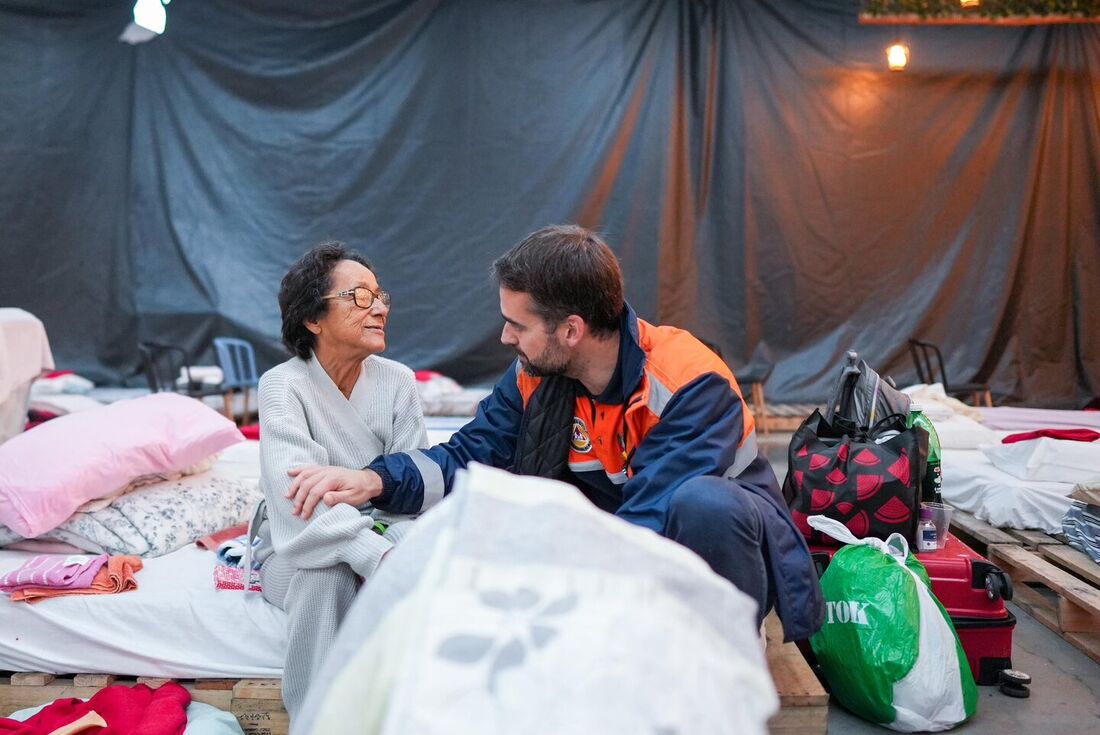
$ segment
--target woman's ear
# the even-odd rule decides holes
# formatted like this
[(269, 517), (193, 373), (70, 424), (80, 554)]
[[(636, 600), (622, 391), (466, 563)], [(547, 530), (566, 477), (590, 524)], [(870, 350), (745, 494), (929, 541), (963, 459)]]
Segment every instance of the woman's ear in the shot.
[(320, 323), (318, 321), (310, 320), (304, 320), (303, 324), (305, 328), (315, 335), (319, 335), (322, 331)]

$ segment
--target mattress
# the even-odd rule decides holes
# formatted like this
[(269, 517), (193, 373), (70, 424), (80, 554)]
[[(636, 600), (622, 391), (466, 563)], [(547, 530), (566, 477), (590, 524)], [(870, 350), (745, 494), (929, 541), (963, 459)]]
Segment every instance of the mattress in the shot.
[[(264, 678), (281, 677), (286, 638), (286, 616), (281, 610), (263, 601), (260, 594), (215, 589), (212, 580), (215, 554), (192, 545), (161, 557), (144, 560), (144, 568), (137, 574), (138, 590), (115, 595), (65, 597), (45, 600), (33, 605), (0, 596), (0, 670), (58, 673), (108, 673), (121, 675), (181, 678)], [(27, 552), (0, 551), (0, 574), (16, 568), (33, 555)]]
[(463, 389), (459, 392), (441, 394), (428, 397), (421, 395), (422, 408), (425, 415), (438, 416), (447, 416), (472, 417), (476, 414), (479, 403), (493, 392), (491, 387), (472, 387)]
[(429, 446), (447, 442), (456, 431), (470, 421), (470, 417), (426, 416), (425, 421)]
[(1000, 528), (1037, 529), (1049, 533), (1061, 533), (1062, 519), (1072, 502), (1068, 497), (1074, 486), (1069, 483), (1024, 480), (998, 469), (981, 450), (945, 449), (942, 453), (943, 484), (942, 494), (945, 501), (956, 508), (970, 513), (982, 520)]
[(980, 407), (979, 411), (984, 425), (991, 429), (1018, 432), (1030, 431), (1048, 428), (1089, 428), (1100, 431), (1100, 411), (1082, 411), (1013, 407)]

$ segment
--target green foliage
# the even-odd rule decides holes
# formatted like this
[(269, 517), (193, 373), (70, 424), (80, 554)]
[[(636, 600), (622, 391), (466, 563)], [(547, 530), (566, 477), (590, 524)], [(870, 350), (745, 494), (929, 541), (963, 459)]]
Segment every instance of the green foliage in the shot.
[(958, 0), (863, 0), (862, 13), (871, 16), (916, 15), (922, 18), (942, 18), (983, 16), (990, 18), (1049, 16), (1100, 17), (1100, 0), (982, 0), (978, 8), (963, 9)]

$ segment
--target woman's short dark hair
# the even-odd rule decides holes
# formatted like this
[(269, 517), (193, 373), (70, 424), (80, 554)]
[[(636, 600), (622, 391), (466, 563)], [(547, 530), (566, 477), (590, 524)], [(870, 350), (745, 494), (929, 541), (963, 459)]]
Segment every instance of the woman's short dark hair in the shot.
[(332, 288), (331, 275), (333, 270), (340, 261), (346, 260), (358, 263), (373, 271), (371, 264), (361, 255), (342, 242), (333, 240), (318, 243), (293, 264), (282, 280), (278, 297), (282, 321), (282, 342), (291, 353), (303, 359), (310, 359), (317, 337), (305, 327), (304, 321), (320, 319), (327, 311), (330, 301), (322, 299)]
[(580, 315), (596, 337), (605, 337), (618, 331), (624, 304), (624, 291), (622, 275), (617, 259), (609, 247), (596, 233), (575, 225), (554, 225), (535, 231), (492, 264), (492, 274), (500, 285), (510, 290), (530, 294), (535, 311), (548, 327), (553, 327), (572, 314)]

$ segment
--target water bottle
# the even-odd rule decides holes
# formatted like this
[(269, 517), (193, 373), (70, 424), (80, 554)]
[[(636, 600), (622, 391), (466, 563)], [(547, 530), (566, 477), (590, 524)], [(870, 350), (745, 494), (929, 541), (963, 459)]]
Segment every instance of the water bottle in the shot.
[(937, 529), (934, 522), (929, 518), (922, 519), (918, 527), (918, 552), (934, 552), (938, 549), (937, 542)]
[(941, 448), (938, 435), (932, 422), (922, 411), (920, 404), (911, 403), (907, 423), (907, 429), (916, 426), (924, 429), (928, 435), (929, 449), (925, 473), (922, 479), (922, 499), (926, 502), (942, 503), (942, 492)]

